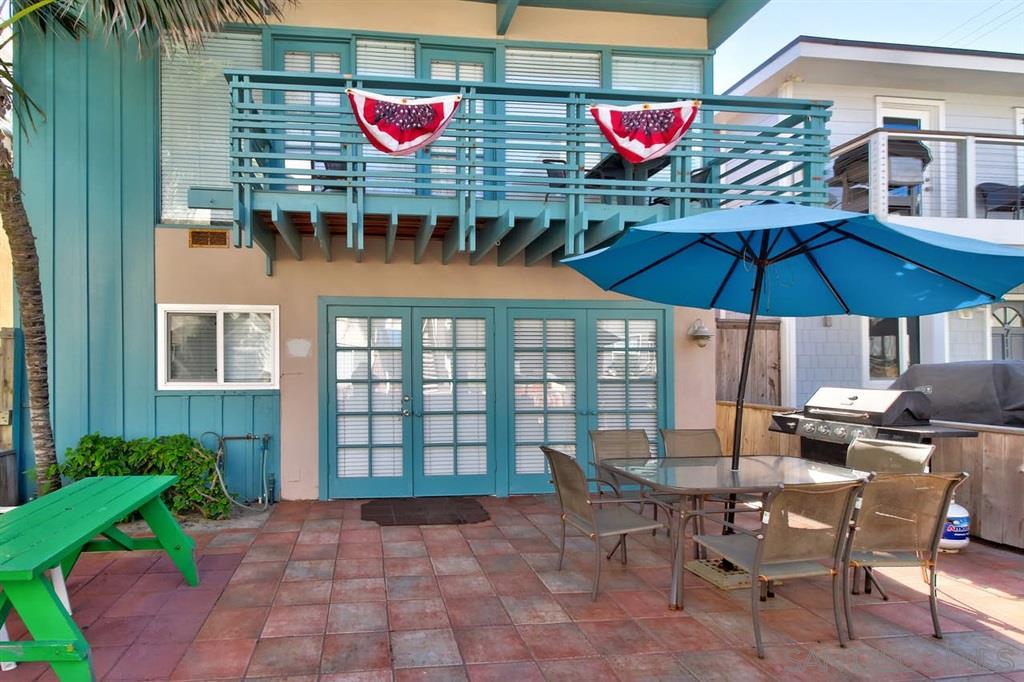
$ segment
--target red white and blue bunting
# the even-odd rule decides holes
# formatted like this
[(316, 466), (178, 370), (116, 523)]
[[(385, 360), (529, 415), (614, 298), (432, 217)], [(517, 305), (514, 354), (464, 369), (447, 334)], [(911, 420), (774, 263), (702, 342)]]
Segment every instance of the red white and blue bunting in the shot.
[(347, 93), (358, 124), (368, 140), (376, 149), (389, 155), (400, 156), (411, 155), (440, 137), (458, 109), (462, 95), (450, 95), (430, 98), (414, 99), (390, 96), (349, 88)]
[(700, 108), (700, 101), (687, 100), (657, 104), (641, 104), (624, 107), (608, 105), (591, 105), (590, 111), (606, 138), (625, 160), (636, 165), (668, 154), (691, 126)]

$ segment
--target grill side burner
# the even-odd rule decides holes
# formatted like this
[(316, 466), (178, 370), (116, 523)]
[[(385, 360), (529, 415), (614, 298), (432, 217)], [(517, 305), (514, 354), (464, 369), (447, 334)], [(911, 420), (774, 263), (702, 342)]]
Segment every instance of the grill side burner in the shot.
[(801, 437), (801, 457), (841, 465), (845, 463), (847, 445), (857, 438), (871, 438), (916, 443), (930, 443), (934, 437), (974, 437), (976, 432), (939, 426), (930, 424), (931, 405), (929, 398), (919, 391), (907, 391), (837, 388), (824, 387), (818, 390), (801, 411), (773, 414), (770, 430), (797, 435)]

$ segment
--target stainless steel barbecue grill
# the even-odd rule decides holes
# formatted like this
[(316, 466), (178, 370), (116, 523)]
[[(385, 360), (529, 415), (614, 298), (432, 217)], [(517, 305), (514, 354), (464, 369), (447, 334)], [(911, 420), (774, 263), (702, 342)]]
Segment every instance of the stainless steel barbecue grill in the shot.
[(774, 414), (770, 430), (798, 435), (801, 439), (801, 453), (803, 457), (840, 465), (845, 462), (846, 447), (857, 438), (874, 438), (904, 442), (927, 443), (937, 437), (972, 437), (976, 432), (931, 424), (931, 401), (923, 392), (909, 390), (883, 390), (822, 387), (816, 392), (800, 411)]

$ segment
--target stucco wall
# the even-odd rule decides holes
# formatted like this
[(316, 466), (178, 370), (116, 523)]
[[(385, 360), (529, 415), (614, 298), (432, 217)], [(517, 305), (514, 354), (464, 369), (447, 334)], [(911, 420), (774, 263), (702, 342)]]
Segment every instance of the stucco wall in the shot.
[[(293, 499), (312, 498), (318, 496), (318, 433), (317, 302), (318, 296), (583, 300), (628, 300), (603, 292), (566, 267), (506, 265), (501, 268), (490, 262), (471, 267), (464, 258), (443, 266), (440, 260), (440, 243), (435, 243), (422, 264), (412, 265), (411, 242), (398, 242), (395, 263), (384, 264), (382, 242), (368, 239), (365, 261), (356, 264), (351, 253), (336, 245), (334, 262), (326, 263), (311, 239), (304, 244), (305, 259), (300, 263), (284, 255), (280, 244), (273, 277), (264, 276), (264, 255), (257, 249), (188, 249), (186, 230), (171, 228), (156, 229), (156, 303), (266, 304), (280, 306), (281, 376), (280, 400), (281, 420), (281, 481), (283, 497)], [(714, 347), (699, 349), (684, 336), (691, 321), (708, 313), (680, 308), (675, 313), (673, 347), (675, 355), (675, 422), (678, 427), (712, 427), (714, 423)], [(304, 339), (312, 343), (309, 354), (299, 358), (288, 354), (288, 340)]]
[[(302, 0), (287, 10), (281, 24), (389, 32), (402, 32), (475, 38), (497, 38), (495, 4), (460, 0), (378, 0), (374, 3), (363, 0)], [(649, 47), (705, 49), (707, 44), (705, 19), (533, 7), (518, 7), (504, 39), (604, 45), (641, 45)]]

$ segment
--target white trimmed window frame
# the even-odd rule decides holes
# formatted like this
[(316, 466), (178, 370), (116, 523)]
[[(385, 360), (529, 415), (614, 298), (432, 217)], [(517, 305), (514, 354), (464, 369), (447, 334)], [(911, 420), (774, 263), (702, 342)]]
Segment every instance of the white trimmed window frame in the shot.
[[(174, 304), (157, 304), (157, 388), (161, 391), (225, 391), (248, 390), (279, 390), (280, 371), (279, 306), (273, 305)], [(184, 382), (167, 380), (168, 360), (168, 336), (167, 319), (169, 314), (181, 314), (184, 313), (217, 314), (217, 380), (213, 382)], [(271, 382), (224, 382), (224, 313), (269, 313), (271, 321), (272, 361)]]

